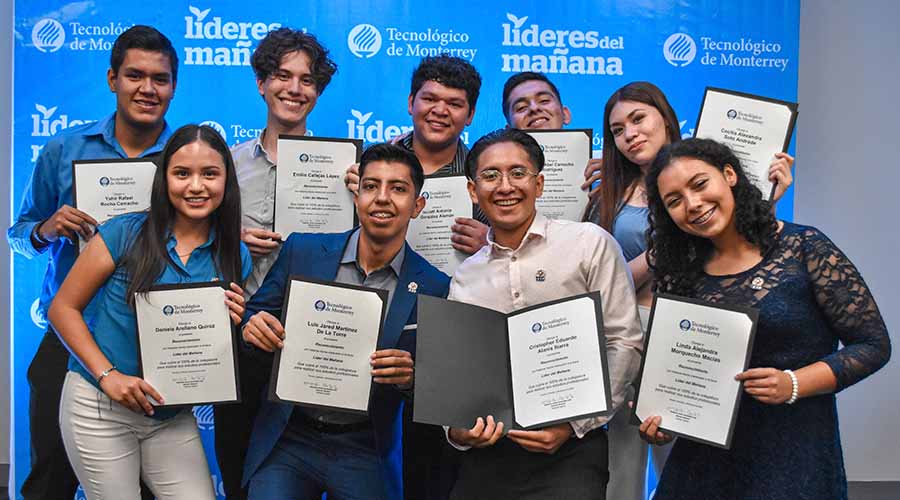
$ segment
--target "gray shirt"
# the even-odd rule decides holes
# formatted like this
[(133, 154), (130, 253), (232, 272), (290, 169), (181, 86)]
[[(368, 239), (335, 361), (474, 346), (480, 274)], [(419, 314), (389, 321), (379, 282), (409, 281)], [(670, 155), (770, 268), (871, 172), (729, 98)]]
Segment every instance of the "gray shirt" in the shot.
[[(389, 312), (390, 306), (405, 256), (405, 244), (387, 266), (371, 272), (367, 275), (358, 262), (358, 249), (360, 234), (360, 229), (356, 229), (349, 239), (341, 259), (341, 263), (334, 281), (341, 283), (381, 289), (388, 291), (387, 313)], [(345, 412), (312, 408), (296, 408), (307, 417), (333, 424), (348, 424), (366, 421), (367, 417)], [(302, 425), (293, 418), (290, 425)]]
[[(263, 133), (259, 137), (234, 146), (231, 151), (234, 160), (236, 173), (240, 189), (242, 213), (242, 228), (258, 228), (272, 231), (274, 227), (276, 164), (271, 160), (262, 143)], [(244, 286), (245, 294), (248, 297), (255, 293), (261, 285), (267, 273), (277, 258), (281, 248), (281, 244), (270, 253), (261, 257), (254, 256), (252, 270)], [(285, 238), (289, 235), (281, 235)]]

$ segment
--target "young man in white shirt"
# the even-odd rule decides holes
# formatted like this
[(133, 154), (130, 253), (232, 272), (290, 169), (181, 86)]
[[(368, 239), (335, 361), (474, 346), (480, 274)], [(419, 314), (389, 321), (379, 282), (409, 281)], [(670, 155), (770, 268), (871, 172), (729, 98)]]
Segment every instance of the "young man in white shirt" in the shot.
[[(491, 225), (487, 244), (461, 265), (452, 279), (449, 298), (507, 312), (585, 292), (600, 291), (613, 406), (622, 405), (627, 384), (638, 371), (642, 338), (632, 282), (617, 242), (605, 231), (594, 224), (548, 220), (536, 211), (535, 200), (542, 194), (544, 157), (539, 145), (526, 133), (513, 129), (503, 129), (484, 136), (472, 148), (465, 164), (471, 198), (481, 206)], [(496, 422), (491, 415), (479, 418), (470, 429), (454, 428), (447, 430), (450, 443), (464, 451), (459, 477), (451, 495), (452, 500), (499, 499), (604, 499), (608, 472), (606, 424), (612, 415), (568, 422), (536, 431), (506, 431), (510, 422)]]

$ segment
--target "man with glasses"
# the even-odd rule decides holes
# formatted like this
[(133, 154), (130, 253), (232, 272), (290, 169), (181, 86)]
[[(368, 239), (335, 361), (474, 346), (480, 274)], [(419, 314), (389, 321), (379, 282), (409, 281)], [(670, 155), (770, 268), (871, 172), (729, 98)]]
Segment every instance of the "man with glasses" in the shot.
[[(539, 145), (528, 134), (511, 128), (492, 132), (475, 143), (465, 163), (470, 197), (481, 206), (491, 225), (487, 244), (458, 268), (451, 284), (449, 299), (488, 307), (505, 313), (577, 294), (600, 291), (613, 406), (621, 405), (627, 384), (639, 369), (641, 334), (633, 287), (621, 251), (612, 236), (594, 224), (549, 220), (536, 211), (535, 201), (542, 194), (544, 157)], [(449, 443), (464, 452), (458, 480), (451, 494), (451, 500), (511, 498), (524, 499), (566, 498), (571, 499), (604, 499), (608, 473), (606, 424), (610, 416), (578, 420), (533, 431), (504, 430), (512, 422), (498, 422), (489, 414), (477, 419), (471, 429), (453, 428), (447, 431)]]

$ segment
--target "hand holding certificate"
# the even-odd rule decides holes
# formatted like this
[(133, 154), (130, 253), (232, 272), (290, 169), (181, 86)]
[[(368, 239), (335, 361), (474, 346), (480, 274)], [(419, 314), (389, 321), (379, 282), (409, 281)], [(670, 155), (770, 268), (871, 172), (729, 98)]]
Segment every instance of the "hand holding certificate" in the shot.
[(649, 329), (646, 337), (639, 386), (634, 405), (634, 414), (642, 422), (652, 416), (662, 416), (661, 430), (670, 434), (684, 437), (723, 448), (729, 448), (740, 399), (740, 382), (735, 380), (735, 375), (744, 371), (749, 363), (758, 314), (754, 309), (721, 306), (684, 298), (660, 294), (654, 298)]
[(335, 283), (329, 283), (292, 277), (286, 293), (283, 317), (284, 333), (283, 348), (276, 352), (269, 390), (270, 399), (313, 407), (330, 408), (362, 414), (367, 413), (371, 391), (370, 356), (376, 351), (384, 317), (387, 292), (382, 290)]
[(152, 288), (147, 294), (136, 294), (135, 303), (141, 372), (142, 378), (163, 396), (166, 406), (194, 405), (240, 401), (238, 381), (236, 340), (232, 332), (232, 319), (226, 302), (226, 293), (221, 282), (176, 285), (163, 285)]
[(524, 130), (541, 145), (545, 158), (545, 165), (542, 171), (544, 178), (544, 187), (542, 196), (537, 199), (537, 209), (545, 216), (551, 219), (558, 219), (580, 221), (587, 202), (587, 194), (581, 190), (581, 185), (584, 181), (583, 174), (584, 165), (591, 159), (592, 142), (592, 129), (569, 129), (567, 130)]
[(470, 428), (478, 417), (490, 415), (510, 429), (535, 429), (598, 415), (611, 410), (611, 404), (599, 294), (595, 292), (527, 308), (508, 315), (476, 306), (427, 296), (419, 296), (414, 421), (454, 427)]
[[(85, 160), (73, 161), (72, 176), (73, 203), (76, 208), (89, 215), (101, 224), (115, 216), (130, 212), (140, 211), (149, 208), (152, 183), (157, 168), (154, 162), (144, 159), (113, 159), (109, 160)], [(87, 242), (80, 237), (75, 251), (80, 251)]]
[(362, 140), (353, 140), (281, 135), (278, 140), (278, 161), (275, 202), (274, 232), (279, 233), (286, 239), (292, 232), (341, 232), (351, 229), (354, 225), (355, 212), (352, 195), (346, 188), (343, 180), (347, 167), (359, 161), (362, 149)]
[(776, 153), (787, 151), (797, 116), (797, 104), (773, 99), (716, 88), (707, 87), (695, 131), (695, 137), (712, 139), (727, 145), (740, 160), (745, 172), (750, 179), (762, 192), (764, 197), (771, 200), (775, 186), (769, 179), (769, 167)]

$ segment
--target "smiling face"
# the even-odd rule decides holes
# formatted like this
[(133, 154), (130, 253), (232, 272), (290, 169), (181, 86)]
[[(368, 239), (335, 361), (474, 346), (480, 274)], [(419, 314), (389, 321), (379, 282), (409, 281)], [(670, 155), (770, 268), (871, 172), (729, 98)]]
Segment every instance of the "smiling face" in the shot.
[(689, 234), (713, 240), (734, 231), (735, 200), (731, 189), (737, 182), (737, 176), (731, 166), (727, 165), (721, 170), (701, 160), (690, 158), (676, 158), (660, 172), (657, 182), (661, 200), (674, 223), (683, 231)]
[(200, 222), (206, 220), (221, 204), (225, 193), (226, 177), (226, 168), (222, 156), (214, 149), (206, 143), (198, 140), (181, 147), (170, 158), (166, 175), (169, 201), (175, 209), (176, 219), (188, 220)]
[(370, 239), (383, 243), (405, 239), (408, 225), (411, 218), (417, 217), (425, 205), (425, 199), (417, 195), (409, 166), (403, 163), (376, 160), (366, 165), (361, 174), (358, 194), (355, 199), (356, 210), (362, 229)]
[(508, 125), (513, 128), (523, 129), (559, 129), (571, 122), (571, 115), (569, 109), (561, 104), (560, 100), (547, 83), (539, 80), (528, 80), (514, 87), (510, 93), (506, 103), (508, 117)]
[[(480, 154), (474, 175), (476, 181), (469, 181), (468, 188), (472, 201), (479, 204), (488, 219), (495, 234), (495, 240), (500, 241), (506, 239), (508, 235), (524, 234), (534, 217), (536, 199), (542, 195), (544, 179), (535, 166), (525, 149), (515, 142), (499, 142), (488, 147)], [(502, 174), (498, 181), (490, 184), (480, 177), (483, 172), (495, 170)], [(509, 173), (515, 169), (525, 169), (529, 174), (515, 181)]]
[(474, 108), (469, 107), (465, 90), (445, 86), (432, 80), (427, 80), (415, 94), (408, 97), (408, 111), (413, 121), (415, 138), (428, 149), (438, 150), (455, 144), (465, 127), (470, 124), (474, 115)]
[(117, 104), (116, 117), (134, 128), (151, 128), (163, 125), (164, 118), (174, 94), (175, 86), (169, 57), (165, 53), (138, 49), (128, 49), (117, 73), (110, 69), (107, 74), (109, 89), (116, 94)]
[(257, 81), (258, 91), (265, 101), (267, 106), (269, 123), (277, 123), (280, 128), (286, 131), (293, 131), (299, 129), (305, 130), (307, 117), (315, 106), (318, 98), (318, 90), (310, 69), (310, 58), (304, 51), (295, 51), (284, 54), (278, 69), (270, 74), (266, 79)]
[(636, 101), (620, 101), (612, 108), (609, 118), (609, 126), (617, 148), (628, 160), (643, 168), (649, 166), (654, 160), (660, 149), (669, 142), (665, 122), (660, 112), (651, 105)]

